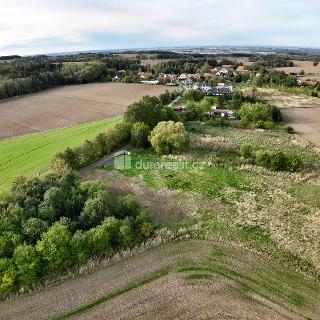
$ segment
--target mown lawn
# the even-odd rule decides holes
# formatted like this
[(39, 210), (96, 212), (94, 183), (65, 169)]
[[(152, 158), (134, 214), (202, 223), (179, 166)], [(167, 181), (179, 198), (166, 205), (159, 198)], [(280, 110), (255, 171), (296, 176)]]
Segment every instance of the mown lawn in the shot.
[(0, 189), (7, 189), (15, 176), (24, 175), (29, 176), (37, 173), (49, 167), (54, 154), (64, 150), (68, 147), (76, 147), (86, 140), (92, 139), (98, 134), (102, 132), (107, 128), (114, 125), (120, 121), (121, 117), (117, 117), (109, 119), (74, 126), (69, 128), (56, 130), (43, 133), (38, 133), (16, 138), (0, 141)]

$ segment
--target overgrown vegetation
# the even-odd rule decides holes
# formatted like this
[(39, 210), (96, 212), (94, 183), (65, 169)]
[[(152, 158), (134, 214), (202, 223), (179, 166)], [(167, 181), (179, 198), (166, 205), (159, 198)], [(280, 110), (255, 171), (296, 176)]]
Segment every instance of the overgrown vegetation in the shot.
[(15, 180), (12, 186), (11, 191), (0, 203), (0, 294), (5, 295), (20, 288), (30, 288), (50, 275), (54, 275), (76, 264), (83, 263), (93, 256), (107, 255), (121, 248), (131, 247), (149, 237), (153, 231), (153, 225), (147, 213), (141, 210), (133, 198), (129, 197), (120, 198), (109, 193), (103, 184), (83, 181), (73, 173), (62, 175), (48, 175), (42, 178), (28, 178), (20, 177)]

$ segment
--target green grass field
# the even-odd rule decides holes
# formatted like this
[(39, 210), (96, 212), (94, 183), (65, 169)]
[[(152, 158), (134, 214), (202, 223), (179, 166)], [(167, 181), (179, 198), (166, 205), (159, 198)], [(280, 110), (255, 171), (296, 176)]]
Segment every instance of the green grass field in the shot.
[(109, 119), (74, 126), (69, 128), (56, 130), (43, 133), (38, 133), (11, 139), (4, 140), (0, 142), (0, 189), (7, 189), (15, 176), (24, 175), (29, 176), (37, 173), (49, 167), (54, 154), (64, 150), (68, 147), (76, 147), (86, 140), (92, 139), (98, 134), (107, 128), (114, 125), (120, 121), (121, 117), (117, 117)]

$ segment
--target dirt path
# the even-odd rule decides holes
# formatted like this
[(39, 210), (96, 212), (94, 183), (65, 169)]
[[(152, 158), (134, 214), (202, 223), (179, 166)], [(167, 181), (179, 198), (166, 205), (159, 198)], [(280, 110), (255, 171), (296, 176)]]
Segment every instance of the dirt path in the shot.
[(295, 131), (303, 136), (316, 146), (320, 147), (320, 107), (316, 108), (302, 108), (282, 109), (281, 111), (284, 119), (287, 124), (295, 129)]
[(187, 242), (171, 243), (150, 250), (135, 257), (116, 263), (109, 267), (98, 270), (90, 274), (66, 281), (56, 286), (44, 290), (31, 295), (28, 295), (9, 301), (0, 304), (0, 320), (40, 320), (49, 319), (53, 317), (79, 307), (96, 299), (106, 294), (121, 288), (125, 286), (129, 283), (140, 279), (167, 266), (174, 264), (184, 258), (195, 259), (205, 256), (206, 252), (210, 250), (211, 245), (209, 242), (194, 241), (186, 243)]

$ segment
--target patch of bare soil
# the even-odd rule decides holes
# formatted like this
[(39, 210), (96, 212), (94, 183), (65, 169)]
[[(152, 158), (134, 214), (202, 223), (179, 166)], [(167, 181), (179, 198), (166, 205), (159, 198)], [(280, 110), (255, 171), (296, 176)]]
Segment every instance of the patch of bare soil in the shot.
[(108, 83), (96, 83), (92, 84), (64, 86), (28, 96), (7, 100), (0, 103), (0, 139), (36, 132), (40, 132), (60, 128), (68, 127), (76, 124), (90, 122), (105, 119), (123, 114), (129, 105), (146, 95), (157, 96), (167, 90), (171, 91), (175, 89), (165, 86), (153, 86), (138, 84)]
[(281, 111), (284, 119), (288, 125), (294, 128), (296, 132), (300, 134), (316, 146), (320, 147), (320, 108), (307, 108), (309, 109), (301, 108), (297, 108), (293, 109), (284, 109)]
[(237, 320), (244, 319), (249, 320), (268, 319), (272, 320), (289, 319), (303, 319), (303, 318), (268, 300), (256, 295), (251, 297), (253, 299), (244, 299), (232, 288), (237, 285), (231, 280), (222, 277), (217, 274), (211, 282), (201, 281), (197, 281), (193, 283), (186, 282), (182, 274), (173, 273), (144, 286), (131, 291), (103, 304), (98, 306), (89, 312), (74, 318), (79, 320), (108, 319), (143, 319), (147, 320), (152, 319), (213, 319), (228, 320), (232, 319)]

